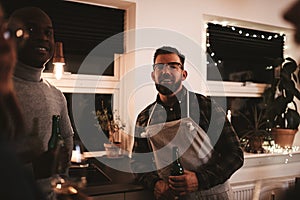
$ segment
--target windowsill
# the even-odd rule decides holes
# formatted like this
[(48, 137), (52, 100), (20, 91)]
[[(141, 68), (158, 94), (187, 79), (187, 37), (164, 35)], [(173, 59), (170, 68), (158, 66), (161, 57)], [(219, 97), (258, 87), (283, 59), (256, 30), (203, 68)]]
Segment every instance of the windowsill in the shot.
[(208, 96), (216, 96), (237, 97), (260, 97), (264, 91), (268, 84), (255, 83), (251, 82), (239, 82), (219, 81), (207, 81), (207, 90), (206, 92)]
[(286, 164), (294, 162), (300, 162), (300, 151), (293, 151), (295, 152), (285, 153), (267, 153), (257, 154), (244, 152), (244, 159), (245, 157), (244, 167), (251, 167), (267, 165), (282, 164)]
[(244, 165), (237, 171), (232, 175), (230, 179), (231, 183), (236, 184), (244, 182), (254, 182), (260, 180), (262, 180), (278, 178), (295, 177), (300, 175), (300, 167), (299, 169), (300, 161), (300, 151), (295, 151), (290, 153), (266, 153), (262, 154), (244, 153)]
[(100, 76), (92, 75), (76, 74), (64, 73), (61, 79), (57, 80), (54, 75), (53, 73), (43, 73), (42, 76), (44, 78), (54, 85), (63, 92), (70, 93), (93, 93), (91, 94), (100, 93), (112, 93), (116, 90), (118, 89), (118, 77), (116, 76), (112, 77), (108, 76)]

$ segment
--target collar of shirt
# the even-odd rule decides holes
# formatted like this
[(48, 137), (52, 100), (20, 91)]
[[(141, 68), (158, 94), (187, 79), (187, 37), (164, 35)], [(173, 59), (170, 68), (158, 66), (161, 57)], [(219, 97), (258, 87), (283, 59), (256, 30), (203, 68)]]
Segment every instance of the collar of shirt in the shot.
[(176, 95), (178, 100), (179, 101), (175, 102), (173, 106), (169, 106), (163, 103), (159, 97), (159, 95), (157, 95), (156, 103), (158, 104), (152, 109), (155, 109), (151, 118), (150, 124), (154, 124), (167, 122), (180, 119), (185, 116), (186, 116), (187, 103), (187, 90), (188, 89), (184, 88)]

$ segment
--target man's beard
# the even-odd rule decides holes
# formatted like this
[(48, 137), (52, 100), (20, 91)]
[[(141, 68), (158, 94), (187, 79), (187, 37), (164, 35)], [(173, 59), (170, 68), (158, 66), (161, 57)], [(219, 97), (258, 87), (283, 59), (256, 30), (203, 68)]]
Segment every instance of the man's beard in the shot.
[(174, 93), (176, 91), (177, 91), (180, 86), (180, 82), (177, 82), (172, 85), (165, 86), (165, 85), (158, 84), (156, 83), (155, 85), (158, 92), (164, 95), (170, 95)]

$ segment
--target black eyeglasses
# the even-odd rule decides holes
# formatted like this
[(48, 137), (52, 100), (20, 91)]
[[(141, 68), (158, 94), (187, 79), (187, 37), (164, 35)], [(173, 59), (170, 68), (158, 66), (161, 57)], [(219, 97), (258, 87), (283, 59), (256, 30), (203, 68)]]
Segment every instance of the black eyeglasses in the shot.
[(153, 69), (155, 70), (159, 70), (159, 71), (164, 69), (165, 66), (167, 66), (170, 70), (177, 71), (180, 69), (184, 69), (183, 68), (182, 64), (181, 64), (177, 62), (171, 62), (167, 63), (159, 63), (153, 64)]

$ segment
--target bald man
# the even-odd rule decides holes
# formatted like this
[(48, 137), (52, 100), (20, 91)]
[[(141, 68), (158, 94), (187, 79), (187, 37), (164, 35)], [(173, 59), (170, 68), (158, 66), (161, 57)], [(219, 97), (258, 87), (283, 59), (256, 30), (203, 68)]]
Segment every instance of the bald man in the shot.
[(18, 58), (14, 73), (14, 86), (21, 105), (25, 120), (25, 129), (30, 130), (37, 126), (37, 135), (42, 143), (42, 154), (38, 158), (33, 159), (30, 166), (33, 170), (34, 175), (48, 199), (55, 199), (55, 195), (52, 193), (50, 180), (53, 175), (50, 168), (51, 164), (51, 157), (48, 151), (48, 142), (50, 138), (52, 129), (52, 115), (61, 115), (60, 128), (65, 144), (63, 167), (66, 173), (70, 163), (71, 154), (73, 147), (73, 131), (68, 113), (66, 100), (62, 92), (41, 77), (43, 71), (47, 62), (52, 58), (54, 50), (54, 34), (52, 22), (50, 18), (45, 12), (38, 8), (34, 7), (24, 7), (13, 12), (9, 19), (8, 26), (10, 30), (14, 33)]

